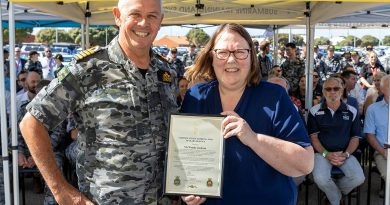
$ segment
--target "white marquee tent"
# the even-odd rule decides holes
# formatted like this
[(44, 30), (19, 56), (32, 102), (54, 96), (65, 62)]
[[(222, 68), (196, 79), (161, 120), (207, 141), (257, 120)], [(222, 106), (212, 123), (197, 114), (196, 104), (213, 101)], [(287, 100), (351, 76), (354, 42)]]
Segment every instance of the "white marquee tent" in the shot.
[[(338, 1), (330, 0), (256, 0), (163, 0), (164, 19), (162, 24), (167, 25), (196, 24), (217, 24), (231, 22), (239, 23), (243, 25), (253, 26), (260, 25), (306, 25), (307, 30), (308, 48), (308, 57), (306, 65), (307, 81), (307, 90), (312, 90), (312, 79), (309, 66), (313, 65), (313, 59), (310, 59), (313, 53), (314, 24), (324, 22), (330, 19), (348, 14), (352, 12), (359, 11), (381, 6), (390, 0), (342, 0)], [(88, 31), (88, 25), (101, 24), (110, 25), (114, 24), (111, 8), (117, 4), (117, 0), (93, 0), (87, 1), (65, 0), (61, 1), (55, 0), (10, 0), (9, 20), (10, 24), (10, 58), (14, 59), (14, 46), (15, 42), (11, 38), (14, 38), (14, 15), (13, 17), (14, 3), (20, 5), (36, 9), (43, 12), (84, 24), (85, 24)], [(1, 122), (1, 128), (2, 136), (6, 136), (5, 118), (5, 106), (0, 106), (2, 124)], [(0, 95), (4, 97), (4, 72), (0, 69)], [(18, 204), (18, 181), (14, 179), (14, 204)], [(11, 123), (16, 125), (16, 109), (14, 105), (11, 109)], [(3, 163), (4, 167), (8, 167), (8, 155), (3, 148)], [(15, 65), (11, 63), (11, 81), (14, 82), (16, 78), (15, 69)], [(13, 138), (12, 143), (16, 146), (16, 129), (13, 125), (11, 132)], [(307, 102), (311, 102), (312, 93), (308, 92), (306, 96)], [(16, 85), (11, 86), (11, 93), (16, 93)], [(11, 96), (11, 104), (15, 105), (15, 96)], [(14, 156), (14, 160), (17, 160), (17, 150), (13, 150)], [(3, 137), (2, 144), (7, 145), (7, 138)], [(10, 204), (9, 194), (6, 198), (6, 205)], [(3, 173), (8, 180), (9, 174), (7, 170)], [(18, 172), (17, 165), (14, 168), (14, 175)], [(9, 193), (9, 185), (5, 184), (7, 193)], [(0, 104), (5, 105), (4, 98), (2, 98)], [(388, 200), (388, 192), (386, 198), (386, 204), (390, 204)], [(390, 190), (389, 183), (385, 187)], [(4, 54), (0, 50), (0, 56)], [(0, 58), (0, 64), (2, 64), (2, 58)], [(306, 106), (311, 106), (310, 103)]]

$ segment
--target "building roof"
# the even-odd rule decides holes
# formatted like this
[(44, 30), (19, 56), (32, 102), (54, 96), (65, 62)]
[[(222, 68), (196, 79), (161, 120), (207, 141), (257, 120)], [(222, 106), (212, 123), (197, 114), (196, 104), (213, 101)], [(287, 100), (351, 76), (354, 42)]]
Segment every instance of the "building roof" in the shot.
[(153, 45), (160, 46), (166, 46), (170, 48), (175, 47), (188, 47), (190, 44), (186, 37), (184, 36), (165, 36), (159, 39), (160, 40), (155, 40), (153, 44)]

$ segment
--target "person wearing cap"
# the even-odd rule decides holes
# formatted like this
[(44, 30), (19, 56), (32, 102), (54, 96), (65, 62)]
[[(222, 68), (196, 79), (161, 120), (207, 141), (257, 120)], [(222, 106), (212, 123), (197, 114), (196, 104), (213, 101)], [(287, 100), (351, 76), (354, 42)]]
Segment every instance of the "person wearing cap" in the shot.
[(170, 64), (172, 69), (175, 70), (176, 73), (178, 77), (182, 77), (184, 74), (184, 65), (182, 61), (181, 60), (177, 58), (177, 48), (173, 47), (170, 52), (170, 56), (168, 60)]
[(188, 53), (184, 54), (183, 59), (183, 63), (185, 64), (185, 68), (186, 67), (190, 66), (195, 63), (195, 59), (197, 54), (196, 51), (196, 46), (193, 44), (192, 43), (188, 49)]
[(39, 72), (42, 76), (42, 65), (40, 61), (38, 60), (39, 54), (37, 51), (33, 50), (29, 52), (29, 55), (28, 60), (25, 65), (24, 69), (28, 71), (29, 71), (33, 70)]
[(286, 59), (285, 52), (285, 47), (286, 46), (282, 45), (278, 48), (278, 55), (276, 59), (276, 62), (273, 62), (277, 65), (281, 65)]
[(271, 60), (267, 55), (269, 54), (270, 50), (270, 42), (266, 41), (262, 41), (260, 44), (260, 51), (257, 55), (259, 63), (259, 65), (261, 73), (263, 79), (268, 79), (269, 72), (272, 70), (272, 64)]
[(342, 54), (341, 58), (342, 56), (341, 63), (341, 69), (343, 69), (346, 67), (344, 66), (350, 65), (352, 61), (351, 57), (351, 53), (350, 51), (346, 51)]
[(365, 65), (360, 59), (359, 53), (356, 51), (352, 51), (351, 54), (351, 60), (350, 65), (353, 66), (354, 69), (356, 73), (360, 74), (362, 72)]
[(300, 76), (303, 76), (305, 71), (305, 65), (304, 61), (297, 57), (296, 54), (296, 46), (295, 44), (290, 42), (285, 45), (287, 58), (282, 64), (281, 66), (282, 70), (282, 76), (287, 79), (290, 84), (290, 88), (292, 91), (297, 89), (298, 88), (299, 80)]
[(322, 61), (323, 56), (320, 52), (319, 54), (319, 49), (318, 45), (315, 45), (314, 48), (314, 63), (315, 69), (320, 73), (318, 73), (321, 77), (322, 78), (324, 77), (323, 72), (324, 68), (324, 64), (323, 59)]
[(255, 49), (256, 53), (258, 54), (260, 51), (259, 47), (259, 43), (258, 40), (254, 39), (253, 42)]
[(334, 55), (335, 48), (333, 45), (329, 45), (327, 49), (327, 54), (326, 58), (325, 55), (322, 60), (324, 61), (324, 69), (323, 74), (324, 72), (325, 76), (329, 76), (332, 74), (339, 72), (341, 69), (340, 58)]

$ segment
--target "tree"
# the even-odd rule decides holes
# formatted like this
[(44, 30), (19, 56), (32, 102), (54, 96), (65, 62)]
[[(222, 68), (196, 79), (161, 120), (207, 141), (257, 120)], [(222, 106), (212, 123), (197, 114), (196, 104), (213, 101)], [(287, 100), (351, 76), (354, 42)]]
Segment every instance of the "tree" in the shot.
[[(89, 33), (90, 36), (89, 39), (91, 46), (99, 45), (100, 46), (105, 46), (106, 44), (106, 29), (107, 29), (107, 44), (116, 36), (117, 30), (116, 28), (112, 27), (108, 27), (108, 28), (90, 28)], [(69, 30), (69, 34), (75, 43), (80, 44), (81, 44), (81, 29), (77, 28), (78, 29), (73, 29)]]
[(348, 36), (343, 40), (336, 45), (341, 46), (354, 46), (354, 40), (356, 44), (356, 46), (360, 46), (362, 42), (362, 40), (357, 37), (353, 36), (354, 35), (350, 35)]
[(320, 38), (316, 38), (314, 41), (314, 44), (317, 45), (330, 45), (331, 43), (330, 39), (325, 37), (318, 37)]
[(386, 35), (383, 40), (383, 45), (388, 46), (390, 46), (390, 35)]
[[(17, 44), (21, 44), (21, 43), (26, 41), (30, 36), (31, 38), (31, 34), (33, 30), (33, 28), (16, 28), (15, 31), (15, 43)], [(3, 31), (4, 41), (5, 43), (9, 43), (9, 31), (8, 29), (4, 29)]]
[(373, 36), (369, 35), (366, 35), (362, 37), (361, 40), (362, 41), (361, 45), (362, 47), (366, 47), (368, 45), (375, 46), (379, 45), (379, 39)]
[[(288, 34), (280, 33), (282, 34), (278, 34), (278, 44), (280, 45), (284, 45), (288, 43), (289, 43), (289, 36)], [(298, 46), (302, 46), (304, 44), (304, 40), (302, 36), (297, 34), (293, 34), (293, 43), (294, 43)]]
[[(35, 41), (38, 42), (42, 43), (51, 44), (56, 42), (56, 29), (52, 28), (45, 28), (47, 29), (42, 29), (37, 33)], [(67, 42), (72, 43), (73, 41), (69, 34), (62, 29), (58, 29), (57, 31), (58, 35), (58, 42)]]
[(199, 28), (192, 28), (186, 35), (187, 39), (190, 43), (195, 45), (198, 47), (203, 46), (207, 43), (210, 38), (209, 36), (203, 29)]

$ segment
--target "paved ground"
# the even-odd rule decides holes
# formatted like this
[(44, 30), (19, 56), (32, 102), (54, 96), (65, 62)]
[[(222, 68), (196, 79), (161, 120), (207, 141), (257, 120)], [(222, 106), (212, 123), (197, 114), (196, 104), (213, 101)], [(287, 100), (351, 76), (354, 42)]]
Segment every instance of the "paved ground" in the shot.
[[(39, 205), (43, 204), (43, 194), (36, 194), (32, 191), (33, 189), (32, 178), (25, 178), (26, 190), (26, 205)], [(380, 178), (377, 173), (373, 173), (372, 176), (371, 201), (370, 205), (384, 205), (384, 199), (379, 197), (378, 193), (381, 185)], [(317, 205), (317, 196), (318, 190), (315, 184), (308, 185), (309, 194), (308, 205)], [(367, 168), (365, 168), (365, 173), (366, 179), (364, 184), (362, 185), (360, 193), (360, 205), (367, 205), (367, 184), (368, 186), (367, 177), (368, 175)], [(306, 188), (303, 186), (299, 194), (299, 198), (298, 205), (305, 205), (305, 194)], [(352, 198), (352, 205), (356, 205), (356, 198)], [(20, 205), (23, 205), (21, 199), (20, 201)], [(21, 197), (21, 192), (20, 195)]]
[[(380, 198), (378, 194), (381, 186), (381, 181), (378, 173), (373, 172), (375, 173), (372, 173), (372, 179), (370, 199), (370, 205), (384, 205), (384, 199)], [(352, 197), (351, 201), (351, 205), (358, 205), (356, 204), (365, 205), (369, 205), (367, 201), (368, 176), (368, 167), (366, 167), (365, 170), (365, 174), (366, 178), (365, 182), (360, 188), (360, 203), (357, 203), (356, 198)], [(318, 195), (318, 189), (315, 184), (312, 184), (308, 186), (309, 193), (308, 191), (308, 201), (307, 205), (317, 205), (318, 203), (317, 199)], [(298, 205), (306, 205), (305, 200), (306, 189), (305, 186), (302, 186), (300, 192), (299, 191)], [(355, 197), (355, 194), (351, 195)]]

